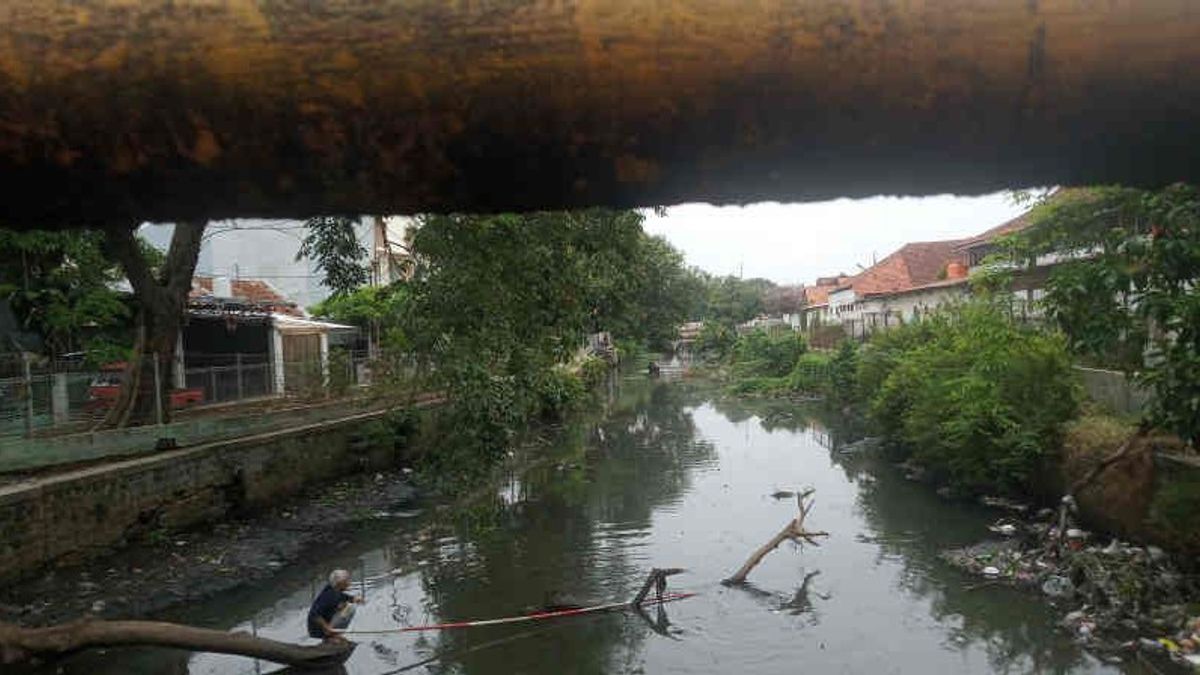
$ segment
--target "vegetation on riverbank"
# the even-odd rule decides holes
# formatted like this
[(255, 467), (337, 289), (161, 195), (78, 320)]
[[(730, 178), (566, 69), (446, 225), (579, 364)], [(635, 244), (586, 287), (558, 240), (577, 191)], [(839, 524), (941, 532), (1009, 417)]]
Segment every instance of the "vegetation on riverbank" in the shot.
[(441, 392), (446, 402), (433, 413), (429, 436), (439, 439), (437, 450), (422, 455), (422, 473), (449, 490), (471, 484), (507, 452), (517, 432), (532, 422), (558, 420), (586, 401), (589, 389), (603, 379), (608, 363), (582, 354), (587, 335), (605, 333), (622, 347), (616, 353), (635, 352), (643, 345), (662, 348), (688, 316), (703, 284), (685, 265), (682, 255), (661, 238), (651, 237), (642, 230), (642, 213), (591, 208), (583, 211), (485, 215), (430, 215), (419, 218), (409, 243), (415, 270), (412, 278), (383, 289), (352, 288), (322, 304), (314, 313), (363, 327), (384, 350), (378, 371), (384, 389), (394, 380), (410, 388)]
[(1071, 371), (1071, 360), (1062, 339), (1015, 323), (991, 302), (972, 303), (923, 321), (882, 333), (864, 349), (857, 384), (866, 401), (870, 417), (893, 448), (927, 467), (938, 481), (966, 491), (1021, 491), (1039, 466), (1060, 447), (1063, 427), (1077, 412), (1079, 398)]

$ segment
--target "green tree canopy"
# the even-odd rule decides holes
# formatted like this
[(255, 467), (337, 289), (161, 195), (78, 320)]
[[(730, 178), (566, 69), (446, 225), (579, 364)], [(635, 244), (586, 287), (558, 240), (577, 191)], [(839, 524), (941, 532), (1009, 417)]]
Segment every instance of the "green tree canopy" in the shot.
[(8, 299), (25, 328), (40, 335), (47, 351), (52, 356), (111, 344), (114, 332), (126, 324), (131, 314), (131, 309), (114, 286), (123, 276), (118, 266), (106, 258), (102, 249), (104, 233), (90, 230), (32, 231), (19, 232), (0, 229), (0, 295)]
[(323, 216), (310, 218), (306, 222), (307, 231), (295, 260), (309, 259), (314, 261), (318, 271), (323, 274), (323, 283), (336, 295), (347, 294), (367, 283), (369, 276), (365, 263), (369, 251), (358, 241), (356, 229), (357, 219), (343, 216)]
[(1077, 354), (1109, 357), (1127, 368), (1140, 370), (1139, 378), (1153, 389), (1149, 420), (1177, 433), (1195, 445), (1200, 439), (1200, 204), (1200, 191), (1193, 185), (1176, 185), (1155, 192), (1121, 187), (1102, 187), (1068, 191), (1045, 199), (1033, 209), (1031, 227), (1010, 242), (1010, 251), (1020, 259), (1030, 260), (1040, 256), (1053, 256), (1055, 264), (1043, 304)]

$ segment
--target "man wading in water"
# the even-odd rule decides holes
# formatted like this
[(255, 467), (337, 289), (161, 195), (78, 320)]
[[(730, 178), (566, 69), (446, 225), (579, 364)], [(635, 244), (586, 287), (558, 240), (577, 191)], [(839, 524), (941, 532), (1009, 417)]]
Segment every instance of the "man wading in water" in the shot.
[(338, 632), (348, 627), (355, 613), (355, 604), (362, 604), (365, 599), (353, 596), (345, 592), (350, 587), (351, 575), (347, 570), (339, 569), (330, 573), (328, 585), (323, 588), (314, 601), (307, 618), (307, 625), (309, 636), (330, 642), (346, 640)]

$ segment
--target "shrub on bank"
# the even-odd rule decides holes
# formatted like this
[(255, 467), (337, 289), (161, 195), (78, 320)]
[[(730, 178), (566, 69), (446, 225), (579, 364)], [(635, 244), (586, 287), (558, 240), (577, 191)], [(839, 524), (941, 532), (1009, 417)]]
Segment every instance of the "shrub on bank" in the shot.
[(534, 392), (536, 399), (537, 412), (543, 417), (556, 420), (561, 419), (571, 410), (577, 407), (587, 397), (587, 389), (581, 377), (562, 368), (552, 368), (539, 374), (535, 381)]
[(579, 375), (585, 387), (590, 388), (595, 386), (603, 382), (611, 368), (610, 364), (603, 359), (593, 356), (587, 356), (581, 363), (579, 367)]
[(807, 351), (807, 346), (802, 336), (791, 331), (771, 335), (760, 329), (739, 337), (733, 348), (733, 366), (735, 375), (742, 377), (782, 377), (791, 373), (799, 357)]
[(828, 392), (830, 381), (830, 368), (831, 360), (828, 355), (814, 352), (806, 352), (797, 358), (787, 380), (788, 389), (793, 392), (802, 393), (823, 394)]
[(1068, 354), (1060, 337), (1028, 330), (986, 303), (978, 303), (880, 334), (864, 349), (859, 366), (859, 388), (869, 400), (870, 416), (888, 440), (951, 484), (967, 490), (1020, 491), (1043, 456), (1058, 449), (1063, 426), (1077, 412), (1077, 395)]

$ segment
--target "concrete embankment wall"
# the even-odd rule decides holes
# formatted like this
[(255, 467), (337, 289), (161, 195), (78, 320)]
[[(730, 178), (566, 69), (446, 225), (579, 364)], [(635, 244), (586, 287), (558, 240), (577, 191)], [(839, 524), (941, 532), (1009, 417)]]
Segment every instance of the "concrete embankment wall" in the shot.
[(377, 410), (333, 420), (124, 460), (0, 487), (0, 581), (12, 581), (58, 563), (79, 561), (109, 550), (139, 536), (158, 530), (168, 531), (217, 519), (241, 508), (259, 506), (290, 495), (315, 482), (357, 471), (394, 466), (400, 459), (394, 443), (369, 444), (363, 436), (364, 427), (387, 413)]

